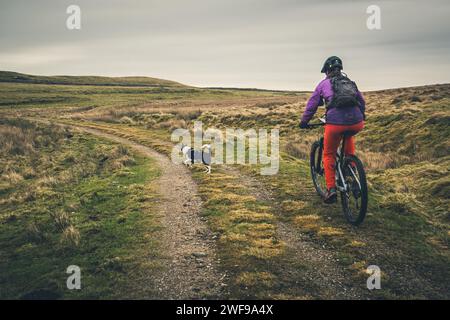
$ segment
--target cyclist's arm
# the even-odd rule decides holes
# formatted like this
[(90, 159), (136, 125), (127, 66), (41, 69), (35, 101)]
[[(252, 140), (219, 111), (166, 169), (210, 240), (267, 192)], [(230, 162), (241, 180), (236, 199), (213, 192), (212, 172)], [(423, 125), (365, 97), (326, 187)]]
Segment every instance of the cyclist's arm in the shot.
[(302, 116), (301, 122), (304, 123), (308, 123), (312, 118), (316, 112), (319, 106), (319, 105), (323, 104), (322, 96), (321, 94), (322, 88), (320, 83), (316, 88), (312, 95), (309, 99), (306, 106), (305, 110)]
[(361, 111), (361, 112), (363, 115), (365, 121), (365, 100), (361, 92), (359, 91), (358, 90), (358, 95), (359, 107)]

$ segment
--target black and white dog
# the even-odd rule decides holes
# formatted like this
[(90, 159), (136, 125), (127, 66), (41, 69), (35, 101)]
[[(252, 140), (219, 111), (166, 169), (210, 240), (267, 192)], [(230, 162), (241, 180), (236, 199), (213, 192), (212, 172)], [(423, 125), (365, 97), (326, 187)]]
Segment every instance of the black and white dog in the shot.
[[(181, 150), (185, 159), (183, 162), (186, 165), (190, 167), (196, 163), (202, 163), (205, 167), (205, 173), (210, 174), (211, 170), (211, 146), (208, 144), (203, 145), (200, 150), (195, 150), (187, 145), (181, 144)], [(204, 151), (207, 150), (207, 152)]]

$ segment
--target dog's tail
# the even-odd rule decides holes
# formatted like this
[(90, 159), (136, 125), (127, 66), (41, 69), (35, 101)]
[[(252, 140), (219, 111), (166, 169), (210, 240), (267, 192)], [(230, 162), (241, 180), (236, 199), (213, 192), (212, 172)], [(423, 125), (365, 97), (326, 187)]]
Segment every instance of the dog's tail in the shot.
[(211, 150), (209, 149), (211, 149), (211, 145), (210, 144), (206, 144), (204, 145), (200, 148), (205, 149)]

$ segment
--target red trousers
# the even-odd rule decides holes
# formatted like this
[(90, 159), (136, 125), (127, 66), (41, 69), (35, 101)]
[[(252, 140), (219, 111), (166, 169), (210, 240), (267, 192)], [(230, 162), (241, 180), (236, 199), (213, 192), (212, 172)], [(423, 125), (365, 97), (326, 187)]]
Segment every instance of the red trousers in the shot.
[[(323, 158), (325, 173), (325, 177), (327, 188), (336, 188), (335, 175), (335, 163), (337, 150), (340, 144), (343, 134), (343, 132), (348, 131), (357, 132), (361, 131), (364, 125), (363, 121), (353, 125), (339, 125), (327, 124), (325, 125), (324, 142)], [(345, 148), (344, 153), (347, 155), (355, 155), (355, 148), (354, 137), (352, 136), (346, 138), (345, 144)]]

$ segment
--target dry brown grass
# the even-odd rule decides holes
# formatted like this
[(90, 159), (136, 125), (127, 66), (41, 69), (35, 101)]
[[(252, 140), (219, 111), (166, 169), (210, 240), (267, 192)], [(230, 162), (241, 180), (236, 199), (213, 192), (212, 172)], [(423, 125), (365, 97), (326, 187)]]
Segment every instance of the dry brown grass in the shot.
[(38, 179), (37, 180), (36, 184), (42, 187), (53, 187), (59, 184), (60, 183), (56, 176), (50, 176), (47, 175), (43, 176)]
[(132, 125), (134, 124), (133, 118), (132, 120), (131, 118), (127, 116), (124, 116), (119, 119), (119, 123), (123, 124), (127, 124)]
[(61, 243), (65, 243), (74, 246), (78, 246), (81, 238), (80, 233), (73, 225), (71, 225), (64, 229), (64, 230), (61, 237)]
[(25, 155), (34, 152), (33, 141), (33, 137), (30, 132), (23, 128), (5, 125), (0, 125), (0, 153), (4, 154)]
[(156, 129), (167, 129), (170, 131), (172, 131), (179, 128), (186, 128), (186, 121), (182, 119), (172, 119), (164, 121), (155, 124), (150, 126), (153, 128)]
[(181, 109), (174, 109), (169, 112), (177, 116), (177, 118), (179, 118), (186, 121), (191, 121), (197, 119), (201, 116), (203, 111), (199, 109), (196, 109), (185, 108)]
[(62, 232), (68, 227), (70, 226), (70, 218), (67, 212), (66, 212), (62, 210), (58, 210), (58, 211), (51, 213), (50, 214), (57, 228)]
[(274, 275), (271, 274), (267, 272), (243, 272), (237, 277), (236, 281), (239, 285), (246, 286), (252, 286), (261, 285), (269, 287), (269, 286), (273, 285), (275, 279)]
[[(199, 119), (203, 121), (209, 122), (215, 118), (215, 114), (220, 113), (228, 115), (258, 115), (262, 116), (268, 112), (277, 112), (283, 110), (284, 115), (294, 102), (298, 108), (297, 102), (299, 98), (305, 100), (304, 96), (272, 96), (250, 97), (236, 97), (232, 98), (226, 98), (210, 100), (206, 99), (186, 99), (174, 101), (166, 100), (154, 101), (138, 105), (127, 106), (101, 107), (90, 109), (74, 109), (69, 117), (76, 120), (88, 120), (92, 121), (121, 123), (131, 125), (136, 125), (147, 126), (152, 129), (156, 124), (162, 129), (184, 128), (190, 125), (194, 120)], [(183, 122), (175, 123), (166, 122), (171, 119), (178, 120), (185, 120), (186, 126)], [(284, 118), (289, 120), (292, 116)], [(282, 113), (279, 118), (283, 118)], [(290, 104), (290, 107), (285, 107)]]
[(382, 170), (397, 167), (405, 163), (410, 162), (410, 157), (400, 155), (389, 152), (375, 152), (363, 149), (361, 150), (357, 150), (357, 155), (362, 161), (364, 165), (366, 170), (370, 171), (371, 170)]
[(130, 165), (135, 164), (135, 160), (133, 156), (131, 154), (128, 148), (122, 145), (117, 145), (113, 150), (113, 151), (103, 156), (106, 161), (106, 165), (108, 169), (115, 171), (123, 168)]
[(20, 174), (13, 170), (10, 170), (2, 175), (1, 180), (4, 180), (9, 182), (12, 184), (16, 184), (24, 180), (24, 177)]
[(30, 222), (26, 227), (27, 235), (30, 241), (37, 242), (38, 242), (42, 241), (45, 237), (44, 233), (43, 232), (39, 226), (34, 222)]
[(112, 170), (115, 171), (119, 170), (127, 166), (131, 165), (135, 163), (135, 159), (133, 157), (126, 155), (125, 155), (118, 158), (112, 159), (108, 161), (108, 163), (107, 167)]
[(305, 142), (300, 142), (288, 141), (285, 146), (285, 150), (289, 155), (299, 159), (303, 159), (305, 160), (309, 159), (309, 156), (311, 145)]

